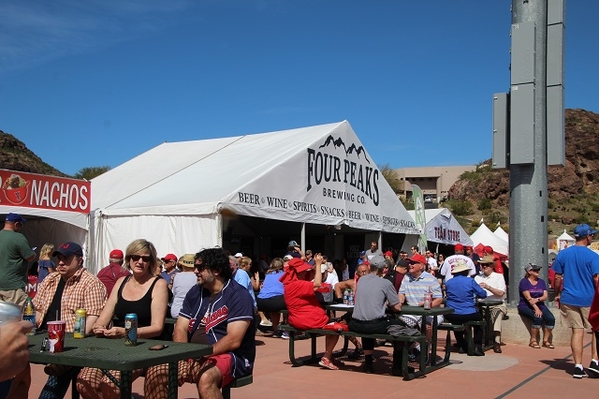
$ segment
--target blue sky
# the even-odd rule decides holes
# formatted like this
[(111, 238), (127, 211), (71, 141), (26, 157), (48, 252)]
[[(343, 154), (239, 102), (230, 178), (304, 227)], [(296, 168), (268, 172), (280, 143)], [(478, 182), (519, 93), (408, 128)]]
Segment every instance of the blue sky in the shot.
[[(108, 165), (112, 168), (161, 143), (259, 133), (348, 120), (378, 166), (402, 167), (475, 164), (491, 157), (492, 94), (509, 91), (511, 0), (464, 1), (460, 0), (401, 1), (397, 0), (168, 0), (67, 0), (39, 1), (3, 0), (0, 5), (3, 22), (0, 26), (0, 129), (17, 137), (46, 162), (70, 175), (84, 167)], [(566, 107), (599, 112), (599, 79), (596, 74), (599, 57), (597, 49), (599, 1), (577, 0), (566, 2)]]

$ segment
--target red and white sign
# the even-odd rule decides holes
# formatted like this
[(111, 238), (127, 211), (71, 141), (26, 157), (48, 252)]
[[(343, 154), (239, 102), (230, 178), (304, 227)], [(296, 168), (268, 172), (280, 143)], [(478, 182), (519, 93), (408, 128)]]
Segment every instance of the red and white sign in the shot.
[(0, 169), (0, 205), (15, 206), (66, 211), (78, 213), (89, 214), (91, 205), (91, 183), (87, 181), (67, 178)]

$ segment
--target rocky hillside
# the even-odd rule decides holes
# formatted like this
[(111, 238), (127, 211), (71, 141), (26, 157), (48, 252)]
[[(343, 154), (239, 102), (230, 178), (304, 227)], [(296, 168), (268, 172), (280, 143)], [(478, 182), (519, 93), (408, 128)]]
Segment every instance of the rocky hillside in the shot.
[[(599, 115), (589, 111), (578, 109), (567, 109), (565, 115), (566, 151), (566, 166), (552, 166), (548, 168), (548, 199), (549, 233), (560, 234), (564, 228), (571, 229), (576, 224), (583, 222), (597, 225), (599, 217)], [(505, 170), (495, 170), (490, 167), (491, 159), (478, 166), (477, 171), (464, 173), (450, 190), (447, 205), (456, 215), (462, 217), (462, 225), (468, 230), (474, 231), (482, 217), (493, 230), (495, 223), (500, 222), (506, 230), (509, 214), (509, 172)]]
[(52, 167), (44, 162), (35, 154), (26, 147), (25, 144), (13, 136), (0, 130), (0, 168), (20, 171), (66, 177), (67, 175)]

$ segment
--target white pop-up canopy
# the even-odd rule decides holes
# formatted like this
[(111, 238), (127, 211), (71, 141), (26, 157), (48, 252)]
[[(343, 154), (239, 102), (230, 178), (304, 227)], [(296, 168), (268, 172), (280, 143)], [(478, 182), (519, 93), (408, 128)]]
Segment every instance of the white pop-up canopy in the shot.
[(415, 224), (383, 176), (347, 121), (336, 123), (268, 133), (213, 139), (162, 144), (103, 174), (92, 180), (93, 191), (92, 202), (93, 215), (90, 242), (94, 249), (97, 268), (106, 263), (107, 255), (112, 248), (123, 248), (135, 239), (143, 237), (176, 253), (222, 244), (222, 215), (233, 214), (285, 221), (316, 224), (402, 234), (418, 234)]
[[(437, 209), (426, 209), (425, 212), (427, 241), (453, 246), (458, 243), (460, 243), (465, 246), (474, 244), (469, 236), (452, 214), (447, 208), (439, 208)], [(411, 217), (415, 219), (415, 211), (408, 211)]]
[(473, 242), (475, 247), (478, 247), (479, 245), (486, 246), (491, 246), (496, 253), (507, 256), (509, 252), (509, 243), (499, 237), (492, 231), (483, 223), (479, 227), (470, 237)]
[(503, 240), (509, 243), (509, 236), (507, 232), (500, 226), (498, 226), (493, 233)]
[(559, 251), (560, 251), (570, 246), (575, 244), (575, 239), (569, 235), (566, 231), (566, 229), (564, 229), (563, 233), (557, 238), (558, 250)]

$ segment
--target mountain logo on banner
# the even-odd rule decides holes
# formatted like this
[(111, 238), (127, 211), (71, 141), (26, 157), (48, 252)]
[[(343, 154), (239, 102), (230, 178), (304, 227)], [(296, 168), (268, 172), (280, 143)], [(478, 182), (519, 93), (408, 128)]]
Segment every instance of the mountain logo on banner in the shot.
[[(379, 187), (380, 171), (374, 166), (370, 166), (371, 161), (367, 159), (365, 150), (362, 145), (357, 147), (354, 143), (348, 148), (341, 137), (336, 139), (330, 134), (317, 149), (307, 148), (307, 181), (306, 192), (310, 192), (315, 186), (322, 188), (324, 195), (362, 204), (369, 198), (375, 206), (379, 205), (380, 198)], [(347, 186), (359, 191), (359, 193), (346, 192)], [(344, 149), (343, 156), (337, 155), (339, 149)], [(347, 157), (352, 153), (357, 160), (351, 160)], [(364, 160), (360, 159), (362, 153)]]
[(364, 147), (361, 145), (357, 147), (353, 142), (348, 149), (342, 138), (340, 137), (336, 139), (331, 135), (329, 135), (323, 144), (319, 146), (319, 149), (327, 147), (332, 143), (335, 149), (342, 147), (347, 156), (348, 155), (355, 153), (358, 159), (363, 154), (365, 160), (369, 163), (371, 162), (366, 155)]

